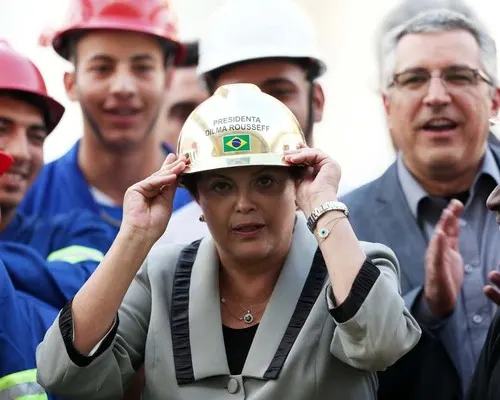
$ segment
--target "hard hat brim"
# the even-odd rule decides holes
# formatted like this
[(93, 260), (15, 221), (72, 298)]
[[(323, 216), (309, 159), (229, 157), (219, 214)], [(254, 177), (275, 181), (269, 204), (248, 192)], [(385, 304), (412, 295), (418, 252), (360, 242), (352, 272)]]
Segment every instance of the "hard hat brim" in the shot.
[(57, 126), (61, 120), (65, 112), (65, 107), (57, 101), (51, 97), (38, 95), (43, 104), (46, 111), (47, 119), (47, 130), (50, 134)]
[(0, 93), (16, 93), (28, 96), (35, 100), (36, 106), (40, 108), (44, 116), (46, 124), (46, 128), (48, 133), (52, 132), (59, 123), (65, 112), (65, 107), (60, 103), (51, 97), (39, 93), (31, 90), (26, 90), (18, 87), (9, 87), (4, 85), (0, 87)]
[(83, 34), (90, 31), (103, 30), (119, 31), (141, 33), (155, 37), (163, 46), (164, 51), (169, 52), (173, 52), (175, 56), (174, 65), (178, 65), (183, 61), (185, 54), (184, 47), (181, 42), (172, 39), (168, 39), (161, 35), (161, 32), (153, 28), (146, 27), (140, 24), (128, 21), (124, 22), (119, 19), (106, 19), (105, 21), (101, 20), (93, 21), (86, 23), (85, 26), (77, 26), (58, 32), (54, 37), (52, 41), (52, 47), (61, 57), (69, 61), (71, 56), (69, 47), (69, 43), (72, 37)]
[(275, 153), (264, 153), (254, 154), (242, 153), (240, 154), (227, 156), (215, 157), (198, 161), (191, 161), (191, 162), (183, 173), (183, 175), (187, 175), (214, 170), (239, 167), (260, 166), (292, 167), (293, 166), (283, 160), (283, 154)]
[(218, 62), (207, 62), (203, 63), (201, 61), (197, 69), (197, 76), (204, 78), (222, 68), (229, 68), (234, 65), (249, 62), (270, 59), (308, 60), (315, 64), (318, 72), (316, 78), (325, 74), (327, 70), (327, 67), (324, 61), (318, 57), (308, 54), (299, 53), (293, 54), (289, 52), (285, 52), (281, 54), (274, 49), (270, 49), (266, 53), (266, 49), (258, 48), (253, 50), (246, 47), (242, 49), (242, 53), (237, 55), (226, 55), (222, 53), (217, 56), (210, 57)]

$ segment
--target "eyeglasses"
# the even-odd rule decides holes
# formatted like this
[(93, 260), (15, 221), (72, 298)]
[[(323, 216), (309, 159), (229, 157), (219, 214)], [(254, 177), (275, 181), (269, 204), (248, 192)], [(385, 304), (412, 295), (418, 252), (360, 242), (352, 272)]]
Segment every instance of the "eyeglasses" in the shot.
[[(457, 66), (453, 66), (442, 70), (438, 76), (447, 89), (458, 89), (465, 88), (477, 85), (479, 81), (483, 81), (489, 85), (493, 86), (492, 82), (479, 70), (467, 67)], [(416, 68), (398, 73), (393, 76), (390, 86), (397, 86), (404, 89), (415, 91), (421, 90), (427, 87), (433, 75), (428, 70), (421, 68)]]

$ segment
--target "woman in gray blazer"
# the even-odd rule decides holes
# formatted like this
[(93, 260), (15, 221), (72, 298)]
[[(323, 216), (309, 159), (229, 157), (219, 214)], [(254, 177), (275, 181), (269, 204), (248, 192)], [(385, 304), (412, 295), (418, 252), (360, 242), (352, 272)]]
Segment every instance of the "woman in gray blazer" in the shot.
[[(336, 197), (341, 168), (323, 152), (305, 146), (304, 137), (295, 117), (282, 103), (249, 84), (224, 85), (194, 111), (184, 125), (178, 145), (178, 156), (170, 154), (158, 172), (131, 187), (125, 195), (123, 223), (115, 242), (98, 269), (58, 317), (37, 350), (38, 381), (51, 393), (70, 399), (120, 399), (139, 367), (144, 366), (145, 376), (143, 399), (191, 400), (206, 399), (298, 400), (325, 399), (360, 400), (376, 398), (376, 372), (385, 369), (416, 345), (422, 332), (405, 307), (399, 292), (399, 268), (395, 255), (383, 245), (358, 242), (349, 224), (347, 208)], [(200, 205), (211, 236), (186, 246), (152, 246), (165, 230), (171, 215), (173, 194), (180, 178)], [(297, 206), (307, 218), (296, 212)]]

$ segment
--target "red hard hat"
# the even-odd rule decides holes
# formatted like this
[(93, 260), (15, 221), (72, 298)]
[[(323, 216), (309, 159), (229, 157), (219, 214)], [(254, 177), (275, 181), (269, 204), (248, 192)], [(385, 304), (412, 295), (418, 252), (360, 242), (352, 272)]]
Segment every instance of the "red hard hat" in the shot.
[(40, 72), (33, 62), (25, 56), (13, 50), (7, 41), (0, 39), (0, 91), (18, 92), (32, 97), (36, 105), (39, 105), (44, 115), (47, 128), (49, 133), (55, 128), (63, 116), (65, 109), (61, 104), (48, 95), (44, 80)]
[(3, 151), (0, 151), (0, 175), (4, 174), (11, 166), (14, 162), (14, 158), (9, 154)]
[(51, 44), (55, 51), (68, 61), (70, 56), (69, 51), (70, 39), (80, 33), (90, 30), (121, 30), (148, 34), (158, 38), (166, 50), (175, 54), (175, 63), (178, 64), (183, 58), (183, 48), (177, 38), (177, 16), (166, 0), (71, 0), (69, 7), (69, 15), (64, 28), (56, 33)]

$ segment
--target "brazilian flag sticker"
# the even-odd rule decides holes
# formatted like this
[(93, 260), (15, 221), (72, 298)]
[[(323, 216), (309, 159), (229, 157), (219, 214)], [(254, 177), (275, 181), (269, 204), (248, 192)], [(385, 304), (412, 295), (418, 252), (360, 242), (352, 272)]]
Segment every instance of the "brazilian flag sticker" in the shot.
[(250, 135), (246, 134), (241, 134), (239, 135), (228, 135), (223, 137), (223, 151), (226, 153), (240, 151), (251, 151), (250, 139)]

